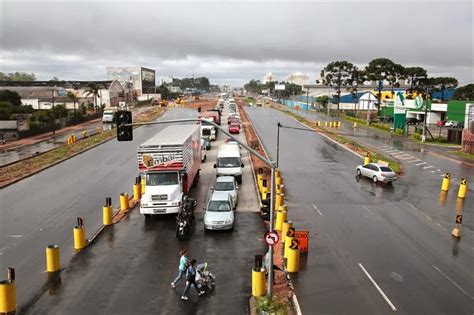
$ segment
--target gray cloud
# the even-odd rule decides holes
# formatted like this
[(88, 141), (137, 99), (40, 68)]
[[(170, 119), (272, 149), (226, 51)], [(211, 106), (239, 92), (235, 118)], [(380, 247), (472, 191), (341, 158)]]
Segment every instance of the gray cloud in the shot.
[(250, 3), (182, 3), (64, 2), (56, 1), (46, 3), (2, 2), (0, 41), (2, 50), (1, 71), (30, 71), (38, 73), (40, 78), (48, 79), (54, 75), (68, 79), (104, 79), (107, 65), (143, 65), (156, 69), (158, 76), (188, 76), (193, 74), (209, 76), (213, 81), (240, 84), (251, 78), (260, 78), (266, 71), (273, 71), (283, 80), (289, 73), (297, 70), (307, 72), (313, 82), (323, 66), (334, 60), (345, 59), (362, 66), (375, 57), (387, 57), (405, 65), (419, 65), (428, 69), (431, 75), (454, 75), (463, 82), (473, 82), (473, 6), (471, 1), (438, 3), (420, 2), (364, 2), (272, 3), (268, 2)]

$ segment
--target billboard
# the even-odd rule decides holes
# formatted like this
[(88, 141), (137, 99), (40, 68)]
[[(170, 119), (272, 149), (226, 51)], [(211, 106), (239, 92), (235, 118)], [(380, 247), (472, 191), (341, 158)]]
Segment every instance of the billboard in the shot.
[(154, 93), (155, 83), (155, 71), (150, 69), (142, 68), (141, 71), (141, 80), (142, 94), (145, 94)]
[(285, 84), (275, 84), (275, 90), (285, 90)]

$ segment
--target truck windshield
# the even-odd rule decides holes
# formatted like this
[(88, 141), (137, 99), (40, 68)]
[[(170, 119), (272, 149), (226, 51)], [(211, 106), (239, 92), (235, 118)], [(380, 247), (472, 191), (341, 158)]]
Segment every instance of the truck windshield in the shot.
[(221, 158), (218, 158), (217, 161), (217, 165), (219, 168), (232, 167), (239, 167), (241, 163), (239, 158), (235, 157), (225, 157)]
[(202, 135), (205, 136), (210, 136), (211, 134), (211, 129), (203, 129), (202, 131)]
[(178, 173), (176, 172), (159, 172), (155, 173), (148, 173), (146, 176), (146, 185), (151, 186), (173, 185), (177, 185), (179, 184)]
[(227, 212), (231, 210), (230, 204), (226, 201), (210, 201), (207, 211), (216, 212)]
[(219, 191), (230, 191), (234, 189), (234, 185), (233, 182), (216, 182), (214, 186), (214, 190)]

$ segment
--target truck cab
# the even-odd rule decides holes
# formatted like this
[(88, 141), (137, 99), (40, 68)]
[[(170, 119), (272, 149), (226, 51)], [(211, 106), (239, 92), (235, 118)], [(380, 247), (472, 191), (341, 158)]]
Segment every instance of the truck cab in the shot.
[(146, 184), (145, 194), (141, 197), (140, 212), (146, 216), (153, 214), (175, 213), (179, 212), (179, 210), (183, 196), (182, 185), (183, 177), (179, 171), (150, 171), (145, 174)]
[(215, 141), (216, 139), (216, 133), (215, 128), (211, 125), (205, 124), (204, 121), (201, 125), (201, 137), (206, 137), (210, 139), (208, 140)]

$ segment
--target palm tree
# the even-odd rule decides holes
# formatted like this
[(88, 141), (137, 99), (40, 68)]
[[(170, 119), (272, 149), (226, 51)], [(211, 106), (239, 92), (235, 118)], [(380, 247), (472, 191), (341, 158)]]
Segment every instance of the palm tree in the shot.
[(71, 91), (68, 91), (67, 93), (67, 97), (72, 100), (73, 100), (74, 104), (74, 124), (77, 124), (76, 107), (76, 103), (78, 100), (78, 98), (76, 94)]
[(89, 96), (89, 95), (93, 95), (94, 97), (94, 106), (96, 113), (97, 111), (97, 97), (99, 93), (100, 87), (97, 83), (93, 82), (88, 82), (90, 83), (87, 83), (84, 93)]

